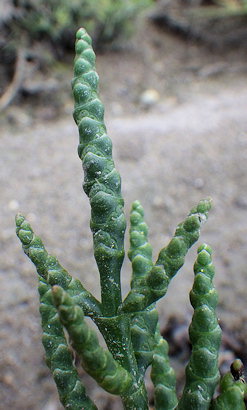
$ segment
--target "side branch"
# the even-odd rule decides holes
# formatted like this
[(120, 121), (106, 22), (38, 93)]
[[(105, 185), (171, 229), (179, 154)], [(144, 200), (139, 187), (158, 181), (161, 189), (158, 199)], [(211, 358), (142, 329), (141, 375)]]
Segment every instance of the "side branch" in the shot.
[(247, 385), (245, 380), (242, 376), (243, 364), (240, 359), (236, 359), (231, 366), (231, 372), (226, 373), (221, 379), (220, 384), (220, 393), (218, 397), (211, 402), (210, 410), (223, 410), (227, 409), (246, 410), (247, 389)]
[(156, 346), (154, 350), (153, 358), (152, 363), (151, 378), (154, 385), (154, 392), (155, 410), (161, 410), (165, 409), (168, 410), (172, 410), (177, 407), (178, 401), (176, 394), (176, 378), (175, 373), (173, 369), (170, 364), (168, 353), (169, 347), (167, 342), (163, 338), (160, 333), (159, 325), (157, 325), (157, 329), (155, 337), (156, 339)]
[(53, 294), (54, 302), (58, 310), (59, 316), (62, 323), (66, 328), (72, 341), (72, 345), (77, 353), (86, 372), (92, 376), (97, 382), (97, 383), (107, 391), (113, 394), (121, 395), (130, 389), (133, 382), (132, 378), (129, 372), (120, 365), (113, 357), (111, 353), (100, 346), (97, 335), (87, 324), (84, 319), (83, 310), (77, 305), (75, 305), (72, 299), (60, 286), (53, 286)]
[(204, 200), (199, 202), (198, 207), (193, 208), (185, 220), (179, 224), (172, 239), (169, 244), (160, 251), (157, 262), (155, 264), (148, 274), (143, 277), (129, 293), (121, 306), (120, 310), (124, 312), (132, 312), (144, 310), (148, 306), (162, 297), (166, 294), (170, 281), (184, 264), (186, 254), (191, 246), (198, 240), (201, 226), (207, 219), (208, 213), (211, 207), (211, 200)]
[(213, 285), (214, 269), (211, 256), (212, 251), (210, 247), (204, 244), (198, 250), (198, 256), (194, 268), (195, 275), (193, 288), (190, 294), (191, 303), (194, 309), (194, 312), (189, 331), (190, 340), (192, 345), (192, 351), (190, 360), (186, 368), (186, 380), (184, 390), (178, 406), (178, 410), (186, 410), (193, 407), (204, 410), (208, 409), (220, 377), (218, 367), (218, 356), (221, 339), (221, 331), (215, 310), (218, 302), (218, 295)]
[(78, 279), (72, 278), (64, 268), (59, 263), (57, 259), (53, 256), (48, 254), (40, 238), (35, 235), (30, 225), (21, 214), (16, 215), (16, 232), (18, 237), (22, 243), (23, 249), (26, 255), (29, 257), (36, 267), (37, 272), (46, 282), (52, 286), (57, 284), (70, 293), (72, 297), (76, 298), (76, 303), (82, 306), (86, 315), (96, 317), (101, 315), (101, 311), (100, 304), (94, 296), (90, 292), (85, 289)]
[(84, 408), (88, 410), (96, 410), (97, 408), (86, 394), (86, 390), (79, 377), (77, 370), (74, 365), (72, 355), (69, 347), (55, 307), (53, 303), (51, 288), (43, 278), (39, 277), (40, 309), (43, 333), (42, 341), (46, 354), (46, 362), (51, 371), (56, 384), (61, 402), (65, 408), (76, 410), (80, 410)]

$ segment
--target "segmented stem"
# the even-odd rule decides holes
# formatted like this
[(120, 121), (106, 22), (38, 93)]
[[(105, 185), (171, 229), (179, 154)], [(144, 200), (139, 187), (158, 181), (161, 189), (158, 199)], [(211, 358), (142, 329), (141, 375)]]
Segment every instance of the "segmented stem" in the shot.
[(66, 328), (72, 341), (72, 345), (79, 357), (84, 368), (97, 382), (97, 383), (107, 391), (111, 393), (120, 395), (129, 390), (133, 381), (130, 375), (113, 357), (111, 353), (100, 346), (97, 335), (87, 324), (84, 319), (84, 315), (82, 309), (77, 305), (75, 305), (71, 297), (60, 287), (54, 285), (53, 290), (53, 294), (54, 302), (58, 310), (59, 316), (62, 323)]
[(152, 257), (152, 248), (148, 240), (148, 229), (147, 225), (144, 220), (144, 211), (139, 201), (135, 201), (132, 205), (130, 216), (130, 248), (128, 254), (129, 258), (132, 263), (132, 273), (131, 288), (133, 289), (137, 288), (141, 286), (142, 280), (150, 271), (153, 266)]
[(148, 366), (152, 363), (154, 351), (156, 345), (155, 334), (156, 328), (158, 321), (158, 313), (155, 304), (151, 304), (144, 312), (138, 312), (132, 317), (131, 326), (131, 339), (137, 364), (139, 370), (139, 374), (143, 377)]
[(216, 386), (219, 380), (218, 359), (218, 355), (221, 339), (221, 331), (215, 311), (218, 299), (218, 295), (214, 287), (212, 282), (214, 275), (214, 267), (212, 263), (211, 255), (212, 251), (210, 247), (204, 244), (198, 250), (198, 255), (197, 260), (194, 266), (194, 274), (195, 272), (194, 284), (190, 296), (191, 303), (194, 309), (194, 312), (189, 331), (190, 340), (192, 345), (192, 351), (190, 360), (186, 368), (186, 381), (184, 390), (178, 408), (179, 410), (196, 409), (205, 410), (209, 408)]
[(98, 408), (95, 405), (86, 394), (85, 388), (80, 380), (76, 369), (73, 363), (72, 355), (67, 343), (63, 330), (63, 328), (58, 317), (57, 311), (53, 304), (51, 288), (43, 278), (39, 277), (40, 311), (42, 322), (43, 335), (42, 340), (46, 353), (46, 361), (51, 371), (58, 390), (60, 401), (66, 409), (77, 410), (85, 409), (88, 410), (95, 410)]
[(239, 368), (243, 369), (243, 364), (238, 358), (231, 364), (231, 372), (226, 373), (221, 379), (220, 384), (220, 394), (212, 403), (209, 410), (246, 410), (245, 400), (247, 397), (247, 385), (242, 375), (237, 376), (235, 375), (239, 372)]
[(104, 316), (114, 316), (121, 301), (120, 272), (124, 256), (124, 236), (126, 225), (123, 209), (123, 199), (121, 195), (121, 185), (120, 174), (116, 171), (112, 156), (112, 143), (106, 132), (104, 121), (104, 108), (98, 96), (97, 90), (98, 86), (98, 76), (95, 70), (95, 55), (92, 49), (91, 40), (84, 29), (80, 29), (76, 36), (76, 53), (74, 69), (74, 77), (72, 84), (75, 102), (74, 118), (79, 128), (80, 140), (78, 152), (81, 159), (85, 175), (83, 187), (90, 200), (91, 210), (91, 228), (93, 235), (95, 257), (100, 273), (102, 307)]
[[(148, 240), (148, 227), (144, 220), (144, 211), (139, 201), (135, 201), (132, 206), (130, 217), (130, 247), (128, 255), (132, 263), (132, 271), (131, 290), (121, 306), (120, 305), (119, 311), (125, 311), (129, 310), (133, 311), (144, 310), (148, 305), (144, 306), (146, 301), (146, 293), (148, 292), (147, 285), (147, 276), (153, 266), (152, 257), (152, 248)], [(140, 306), (143, 301), (143, 309), (140, 309)]]
[(16, 215), (16, 233), (22, 243), (23, 249), (26, 255), (29, 257), (36, 267), (37, 273), (51, 285), (59, 285), (69, 293), (83, 309), (85, 313), (90, 316), (97, 316), (101, 315), (100, 303), (97, 300), (90, 292), (85, 289), (79, 280), (71, 277), (66, 270), (62, 267), (54, 256), (48, 254), (40, 238), (35, 235), (30, 225), (21, 214)]
[[(131, 292), (140, 296), (139, 291), (145, 285), (146, 277), (153, 266), (152, 257), (152, 248), (148, 240), (148, 227), (144, 220), (144, 211), (139, 201), (134, 201), (131, 208), (130, 219), (130, 248), (128, 254), (130, 260), (132, 264)], [(141, 312), (139, 312), (132, 316), (131, 325), (131, 338), (140, 375), (144, 375), (147, 368), (152, 362), (154, 348), (156, 344), (154, 337), (158, 320), (158, 313), (154, 304), (153, 304)]]
[(180, 224), (178, 226), (173, 237), (168, 245), (160, 251), (157, 262), (155, 264), (148, 274), (143, 275), (139, 282), (135, 281), (135, 286), (131, 290), (124, 301), (120, 309), (125, 312), (131, 312), (145, 309), (145, 308), (165, 295), (171, 280), (184, 263), (185, 257), (189, 249), (199, 238), (201, 224), (206, 221), (211, 205), (211, 200), (202, 200), (196, 207), (192, 209), (187, 218)]
[(167, 342), (163, 338), (160, 334), (159, 325), (157, 325), (156, 338), (156, 346), (154, 351), (152, 363), (151, 378), (154, 385), (154, 392), (155, 410), (172, 410), (176, 408), (178, 402), (176, 394), (176, 378), (175, 373), (173, 369), (170, 364), (168, 353), (169, 347)]

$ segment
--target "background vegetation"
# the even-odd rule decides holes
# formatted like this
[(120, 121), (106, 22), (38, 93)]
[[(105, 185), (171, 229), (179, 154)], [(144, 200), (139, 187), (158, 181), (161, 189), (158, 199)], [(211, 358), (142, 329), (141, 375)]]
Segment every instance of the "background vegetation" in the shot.
[[(0, 6), (0, 112), (8, 106), (20, 92), (26, 95), (41, 94), (43, 89), (38, 85), (24, 84), (27, 78), (31, 78), (34, 72), (45, 73), (49, 67), (54, 68), (54, 63), (59, 61), (65, 63), (68, 55), (70, 63), (74, 45), (74, 34), (80, 25), (85, 27), (92, 37), (95, 51), (119, 48), (128, 41), (136, 26), (135, 21), (147, 8), (155, 4), (149, 15), (153, 22), (178, 33), (187, 38), (201, 42), (212, 47), (218, 44), (228, 43), (235, 48), (243, 39), (246, 43), (246, 32), (247, 0), (172, 0), (168, 1), (158, 0), (89, 0), (2, 0)], [(27, 62), (34, 63), (29, 65), (30, 71), (27, 67)], [(245, 19), (239, 23), (240, 18)], [(47, 85), (49, 91), (51, 85)]]
[(74, 34), (79, 26), (84, 26), (91, 34), (94, 40), (96, 47), (102, 47), (107, 44), (112, 43), (116, 43), (122, 36), (126, 37), (131, 33), (133, 26), (133, 21), (136, 17), (143, 9), (151, 4), (153, 0), (104, 0), (99, 2), (96, 0), (64, 0), (60, 1), (56, 0), (12, 0), (7, 13), (2, 18), (2, 24), (4, 23), (5, 30), (14, 41), (26, 39), (30, 44), (36, 40), (47, 40), (53, 44), (58, 50), (62, 47), (73, 49)]
[[(118, 47), (121, 41), (128, 38), (131, 34), (135, 26), (134, 22), (137, 17), (144, 9), (152, 4), (152, 0), (104, 0), (100, 1), (92, 0), (3, 0), (0, 6), (0, 61), (4, 62), (0, 66), (0, 111), (8, 106), (22, 86), (26, 68), (26, 61), (35, 61), (35, 70), (44, 70), (58, 60), (62, 61), (66, 59), (67, 53), (74, 50), (74, 34), (78, 28), (82, 26), (86, 28), (93, 39), (95, 50)], [(34, 89), (36, 95), (37, 87)]]

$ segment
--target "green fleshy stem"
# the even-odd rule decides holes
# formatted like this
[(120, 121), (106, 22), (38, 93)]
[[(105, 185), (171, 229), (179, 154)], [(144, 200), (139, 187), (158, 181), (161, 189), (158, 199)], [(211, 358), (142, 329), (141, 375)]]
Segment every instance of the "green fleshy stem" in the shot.
[(186, 368), (186, 380), (184, 390), (178, 406), (179, 410), (195, 409), (206, 410), (208, 409), (220, 377), (218, 367), (218, 356), (221, 339), (221, 332), (215, 310), (218, 299), (218, 295), (213, 285), (214, 269), (211, 256), (212, 251), (210, 247), (204, 244), (198, 250), (198, 256), (194, 268), (195, 275), (193, 288), (190, 294), (191, 303), (194, 309), (194, 312), (189, 331), (190, 340), (192, 345), (192, 351), (190, 360)]
[(112, 157), (112, 143), (106, 132), (104, 121), (104, 107), (98, 96), (98, 76), (95, 70), (95, 55), (92, 48), (92, 42), (85, 30), (81, 28), (76, 35), (76, 54), (74, 66), (74, 78), (72, 82), (72, 87), (75, 101), (74, 118), (79, 130), (80, 140), (78, 151), (84, 170), (84, 190), (89, 197), (91, 208), (91, 228), (93, 235), (95, 258), (99, 269), (101, 285), (101, 296), (103, 316), (114, 316), (121, 301), (121, 295), (120, 272), (124, 256), (124, 237), (126, 226), (126, 222), (123, 211), (124, 202), (121, 193), (121, 181), (120, 176), (115, 167)]
[(131, 339), (138, 368), (140, 375), (144, 376), (147, 367), (151, 364), (153, 359), (154, 349), (156, 345), (155, 334), (158, 321), (158, 313), (155, 304), (151, 304), (144, 312), (138, 312), (132, 316), (130, 331), (131, 329)]
[(132, 264), (132, 273), (131, 288), (133, 289), (138, 288), (141, 280), (149, 273), (153, 266), (152, 257), (152, 248), (148, 240), (148, 229), (147, 225), (144, 220), (144, 211), (139, 201), (135, 201), (132, 205), (130, 216), (130, 248), (128, 254), (130, 260)]
[(211, 205), (211, 200), (207, 199), (199, 202), (199, 203), (196, 207), (192, 209), (187, 218), (181, 223), (178, 226), (173, 237), (168, 245), (160, 251), (157, 261), (145, 278), (140, 280), (138, 288), (137, 285), (130, 291), (119, 310), (119, 311), (130, 312), (134, 312), (139, 310), (143, 310), (148, 306), (162, 297), (166, 294), (170, 281), (184, 264), (185, 257), (190, 247), (198, 240), (202, 223), (206, 221)]
[(73, 347), (77, 353), (86, 372), (93, 377), (102, 388), (113, 394), (121, 395), (130, 389), (133, 382), (132, 378), (127, 370), (124, 369), (113, 357), (111, 353), (100, 346), (96, 333), (88, 326), (84, 319), (84, 315), (82, 309), (77, 305), (75, 305), (71, 297), (60, 287), (54, 286), (52, 290), (53, 294), (54, 303), (57, 307), (59, 316), (62, 323), (65, 327), (71, 339)]
[(236, 374), (239, 368), (239, 364), (242, 369), (243, 367), (242, 362), (237, 358), (233, 363), (231, 367), (231, 372), (226, 373), (222, 378), (220, 384), (220, 394), (212, 403), (209, 410), (246, 410), (245, 400), (247, 397), (247, 385), (243, 377), (242, 378), (240, 374), (237, 378)]
[(176, 392), (176, 378), (175, 373), (173, 369), (170, 364), (168, 354), (169, 347), (167, 342), (163, 338), (160, 334), (159, 326), (157, 326), (156, 339), (157, 344), (154, 350), (153, 358), (152, 362), (151, 379), (154, 385), (154, 392), (155, 410), (172, 410), (176, 408), (178, 403)]
[[(144, 328), (138, 329), (140, 334), (133, 339), (133, 331), (131, 319), (131, 314), (126, 314), (118, 315), (114, 317), (107, 317), (97, 318), (95, 322), (103, 336), (107, 344), (109, 350), (113, 356), (132, 376), (133, 380), (131, 388), (124, 393), (121, 397), (125, 410), (147, 409), (148, 398), (143, 377), (147, 366), (151, 361), (153, 352), (148, 350), (148, 348), (152, 343), (152, 335), (147, 332), (148, 325), (151, 329), (156, 322), (152, 323), (152, 319), (157, 320), (157, 312), (151, 312), (148, 317), (149, 321), (144, 324)], [(140, 344), (145, 337), (145, 343), (142, 345)], [(146, 332), (143, 339), (143, 329)], [(143, 317), (146, 312), (142, 312)]]
[[(144, 220), (144, 211), (139, 201), (134, 201), (131, 208), (130, 219), (130, 248), (128, 254), (130, 260), (132, 264), (132, 269), (131, 290), (139, 289), (145, 281), (146, 276), (153, 267), (152, 256), (152, 248), (148, 240), (148, 227)], [(156, 344), (154, 337), (158, 320), (158, 313), (154, 304), (153, 304), (143, 312), (139, 312), (132, 316), (131, 325), (131, 339), (133, 346), (138, 367), (140, 374), (144, 375), (147, 368), (152, 362), (154, 348)]]
[(26, 255), (29, 257), (36, 267), (37, 273), (47, 281), (51, 286), (58, 285), (67, 291), (83, 309), (86, 315), (97, 317), (101, 315), (100, 304), (94, 296), (84, 288), (80, 281), (71, 277), (66, 270), (62, 267), (54, 256), (48, 254), (40, 238), (35, 235), (30, 225), (22, 215), (18, 214), (16, 217), (16, 232), (18, 237), (22, 243), (23, 249)]
[(64, 334), (63, 328), (58, 317), (57, 310), (53, 304), (51, 286), (46, 283), (44, 279), (40, 277), (39, 280), (40, 307), (40, 311), (42, 322), (43, 335), (42, 340), (46, 354), (46, 360), (47, 364), (50, 369), (58, 390), (60, 400), (65, 409), (78, 410), (84, 409), (87, 410), (96, 410), (97, 408), (87, 395), (84, 387), (73, 364), (73, 359)]

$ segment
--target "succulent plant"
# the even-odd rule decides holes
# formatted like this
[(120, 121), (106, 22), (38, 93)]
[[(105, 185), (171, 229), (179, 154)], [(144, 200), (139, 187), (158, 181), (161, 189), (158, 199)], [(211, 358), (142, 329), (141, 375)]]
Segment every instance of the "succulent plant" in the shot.
[[(144, 218), (144, 212), (139, 200), (133, 203), (130, 216), (130, 246), (128, 254), (132, 267), (130, 290), (126, 297), (122, 298), (120, 274), (124, 256), (124, 241), (126, 221), (123, 209), (124, 203), (121, 193), (121, 180), (112, 157), (112, 142), (107, 134), (104, 122), (104, 107), (98, 96), (98, 76), (95, 70), (95, 57), (90, 36), (81, 28), (76, 35), (76, 53), (72, 85), (75, 102), (74, 118), (78, 126), (80, 138), (78, 151), (84, 170), (84, 190), (89, 198), (91, 209), (90, 226), (93, 234), (94, 254), (99, 271), (101, 288), (101, 301), (97, 300), (78, 280), (71, 277), (54, 256), (49, 255), (40, 238), (35, 235), (29, 223), (19, 214), (16, 218), (17, 234), (27, 255), (36, 266), (39, 279), (40, 307), (43, 332), (43, 341), (47, 362), (57, 386), (60, 400), (65, 408), (75, 410), (83, 409), (88, 410), (98, 408), (88, 396), (74, 364), (71, 348), (76, 352), (85, 371), (107, 392), (120, 396), (125, 409), (148, 410), (148, 398), (144, 379), (147, 368), (151, 365), (151, 378), (154, 388), (155, 410), (177, 409), (182, 410), (193, 409), (245, 409), (244, 398), (247, 393), (247, 386), (240, 375), (242, 366), (239, 360), (234, 361), (230, 372), (219, 379), (218, 356), (221, 338), (221, 332), (215, 310), (219, 298), (213, 284), (214, 271), (211, 248), (205, 244), (199, 247), (194, 269), (195, 276), (190, 298), (194, 311), (189, 333), (192, 350), (190, 359), (185, 371), (186, 375), (185, 386), (181, 397), (177, 398), (175, 373), (170, 364), (168, 353), (169, 347), (160, 332), (156, 302), (166, 294), (170, 282), (182, 266), (189, 248), (198, 240), (201, 226), (206, 220), (211, 206), (211, 200), (202, 200), (178, 226), (168, 245), (162, 248), (155, 263), (152, 257), (152, 247), (148, 240), (148, 228)], [(86, 315), (90, 317), (103, 335), (107, 348), (101, 347), (97, 334), (84, 319)], [(221, 391), (215, 399), (215, 391), (220, 382)]]

